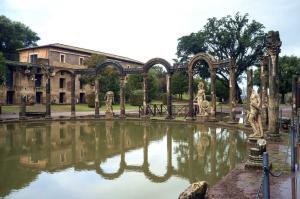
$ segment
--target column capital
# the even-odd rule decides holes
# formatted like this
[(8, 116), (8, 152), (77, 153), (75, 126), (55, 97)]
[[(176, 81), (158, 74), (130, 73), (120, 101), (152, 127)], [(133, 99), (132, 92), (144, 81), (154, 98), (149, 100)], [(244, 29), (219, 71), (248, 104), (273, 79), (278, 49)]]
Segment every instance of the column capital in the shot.
[(282, 44), (281, 40), (280, 39), (279, 32), (277, 31), (269, 31), (266, 37), (266, 45), (268, 53), (271, 56), (275, 56), (279, 54), (281, 50), (280, 48)]

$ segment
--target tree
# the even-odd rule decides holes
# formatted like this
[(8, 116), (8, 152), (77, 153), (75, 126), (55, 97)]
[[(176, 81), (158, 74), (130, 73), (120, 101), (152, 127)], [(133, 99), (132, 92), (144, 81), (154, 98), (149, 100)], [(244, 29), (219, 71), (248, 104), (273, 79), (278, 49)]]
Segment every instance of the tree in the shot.
[[(278, 73), (279, 77), (279, 91), (281, 95), (281, 103), (285, 103), (285, 96), (287, 93), (292, 91), (292, 76), (295, 75), (300, 75), (300, 58), (299, 58), (295, 56), (282, 56), (284, 57), (279, 57), (279, 69)], [(254, 85), (259, 86), (260, 86), (260, 69), (256, 69), (254, 73)]]
[(0, 54), (0, 86), (4, 84), (5, 83), (6, 75), (6, 66), (5, 59), (1, 51)]
[(174, 94), (178, 94), (180, 99), (182, 99), (182, 97), (183, 93), (187, 92), (188, 88), (188, 76), (186, 72), (177, 71), (172, 75), (171, 84), (171, 93)]
[(100, 99), (101, 101), (104, 100), (104, 96), (108, 91), (112, 91), (114, 92), (115, 102), (119, 102), (120, 97), (119, 93), (120, 89), (120, 84), (118, 71), (115, 68), (111, 67), (107, 67), (101, 74), (100, 79), (99, 77), (100, 93)]
[(92, 54), (91, 57), (90, 57), (84, 61), (84, 65), (85, 65), (89, 68), (95, 68), (106, 61), (107, 58), (105, 56), (98, 54)]
[(34, 32), (27, 26), (19, 22), (13, 21), (2, 15), (0, 17), (0, 52), (3, 52), (5, 58), (11, 60), (17, 60), (18, 58), (17, 49), (27, 47), (34, 46), (38, 45), (35, 43), (40, 39), (35, 32)]
[[(241, 81), (241, 76), (249, 66), (255, 65), (258, 60), (262, 55), (265, 47), (264, 42), (265, 39), (264, 26), (260, 23), (256, 21), (249, 21), (249, 14), (241, 15), (237, 13), (233, 16), (227, 16), (220, 19), (214, 18), (209, 18), (207, 23), (202, 30), (180, 38), (177, 47), (177, 55), (179, 59), (179, 62), (183, 64), (187, 62), (191, 57), (200, 52), (206, 52), (219, 59), (227, 59), (232, 58), (235, 62), (237, 67), (235, 75), (237, 80), (236, 84), (238, 97), (240, 97), (237, 81)], [(217, 70), (218, 78), (228, 89), (229, 68), (222, 68)], [(200, 76), (204, 79), (208, 78), (208, 65), (200, 62), (197, 65), (202, 67), (196, 67)]]

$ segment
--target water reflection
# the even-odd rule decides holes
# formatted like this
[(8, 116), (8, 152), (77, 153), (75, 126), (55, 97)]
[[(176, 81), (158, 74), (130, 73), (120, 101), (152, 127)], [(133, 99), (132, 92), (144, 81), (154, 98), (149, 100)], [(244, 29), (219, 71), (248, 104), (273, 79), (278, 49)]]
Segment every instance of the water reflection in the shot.
[[(165, 183), (173, 176), (192, 182), (200, 180), (207, 180), (211, 186), (246, 156), (246, 147), (245, 142), (246, 136), (243, 132), (235, 130), (230, 132), (226, 129), (209, 127), (201, 125), (190, 125), (157, 123), (104, 121), (102, 122), (63, 122), (20, 124), (3, 124), (0, 128), (0, 196), (7, 196), (14, 190), (20, 190), (36, 180), (40, 173), (44, 171), (53, 173), (62, 172), (67, 168), (73, 168), (77, 171), (95, 171), (101, 178), (113, 181), (119, 178), (126, 172), (142, 173), (146, 178), (155, 183)], [(142, 150), (142, 157), (138, 157), (140, 164), (130, 164), (126, 162), (126, 156), (137, 150)], [(119, 156), (117, 165), (110, 165), (114, 170), (103, 167), (109, 160)], [(159, 144), (153, 150), (149, 150), (149, 146)], [(150, 165), (154, 165), (159, 169), (154, 170)], [(159, 163), (161, 159), (166, 159), (165, 163)], [(161, 173), (160, 176), (154, 173)], [(154, 155), (150, 157), (152, 151)]]

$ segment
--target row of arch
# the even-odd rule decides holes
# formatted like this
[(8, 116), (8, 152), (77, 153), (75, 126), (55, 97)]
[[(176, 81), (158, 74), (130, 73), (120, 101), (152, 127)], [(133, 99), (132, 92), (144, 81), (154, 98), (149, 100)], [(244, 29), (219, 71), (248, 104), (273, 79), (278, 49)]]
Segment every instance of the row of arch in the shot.
[[(125, 76), (128, 74), (143, 74), (143, 92), (144, 90), (143, 103), (144, 110), (143, 115), (145, 116), (149, 116), (148, 80), (148, 73), (150, 69), (154, 66), (159, 64), (163, 66), (166, 70), (166, 75), (167, 107), (167, 118), (173, 118), (172, 109), (171, 81), (171, 77), (176, 70), (187, 71), (188, 73), (189, 84), (188, 88), (189, 98), (189, 108), (188, 117), (193, 119), (194, 115), (193, 94), (193, 84), (194, 68), (196, 64), (200, 61), (204, 61), (208, 64), (209, 68), (211, 83), (211, 116), (215, 118), (216, 110), (216, 72), (217, 68), (222, 67), (226, 67), (230, 66), (231, 70), (234, 75), (234, 68), (230, 61), (226, 60), (221, 61), (216, 59), (212, 56), (206, 53), (200, 53), (193, 56), (187, 65), (180, 66), (176, 68), (172, 67), (169, 62), (162, 58), (154, 58), (145, 63), (143, 67), (131, 68), (124, 68), (121, 63), (113, 60), (108, 60), (103, 63), (98, 65), (93, 69), (77, 69), (73, 71), (65, 69), (57, 70), (60, 71), (65, 71), (71, 75), (71, 117), (76, 117), (76, 111), (75, 107), (76, 101), (75, 92), (75, 80), (77, 75), (96, 76), (100, 74), (109, 66), (116, 68), (120, 77), (120, 117), (125, 117), (125, 92), (124, 87), (125, 81)], [(49, 78), (46, 87), (46, 117), (51, 117), (51, 78)], [(99, 108), (99, 101), (98, 96), (99, 92), (99, 85), (98, 81), (95, 81), (95, 117), (100, 117)], [(235, 89), (235, 87), (230, 87), (230, 93), (232, 93), (231, 91)]]

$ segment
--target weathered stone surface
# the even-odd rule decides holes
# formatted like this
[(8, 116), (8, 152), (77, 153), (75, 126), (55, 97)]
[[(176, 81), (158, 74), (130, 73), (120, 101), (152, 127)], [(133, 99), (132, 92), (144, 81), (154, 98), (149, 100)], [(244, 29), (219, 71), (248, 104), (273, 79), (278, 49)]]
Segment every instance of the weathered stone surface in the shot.
[(185, 191), (180, 194), (179, 199), (204, 199), (205, 197), (208, 186), (208, 183), (204, 181), (199, 181), (201, 182), (197, 182), (190, 185)]

